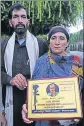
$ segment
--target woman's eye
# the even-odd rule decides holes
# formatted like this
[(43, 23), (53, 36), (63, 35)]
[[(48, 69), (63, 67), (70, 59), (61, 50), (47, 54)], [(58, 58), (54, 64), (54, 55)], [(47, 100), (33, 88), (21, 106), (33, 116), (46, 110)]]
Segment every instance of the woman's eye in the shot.
[(60, 40), (65, 40), (65, 38), (61, 36), (60, 35)]
[(57, 38), (53, 36), (52, 38), (51, 36), (51, 40), (53, 40)]

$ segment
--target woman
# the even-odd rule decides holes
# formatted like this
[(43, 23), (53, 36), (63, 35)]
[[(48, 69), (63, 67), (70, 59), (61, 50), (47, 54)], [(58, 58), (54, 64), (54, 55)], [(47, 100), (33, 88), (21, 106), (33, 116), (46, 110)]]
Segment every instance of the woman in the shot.
[[(83, 73), (82, 68), (80, 62), (80, 58), (78, 56), (74, 56), (67, 53), (68, 42), (69, 40), (69, 35), (67, 31), (64, 27), (60, 26), (54, 26), (56, 27), (52, 27), (50, 31), (49, 30), (48, 38), (50, 42), (49, 47), (50, 47), (48, 53), (45, 54), (37, 60), (36, 64), (32, 78), (35, 79), (47, 78), (58, 77), (66, 77), (74, 75), (72, 74), (76, 75), (80, 74), (80, 78), (83, 78), (81, 77)], [(49, 126), (47, 125), (51, 126), (53, 121), (37, 121), (36, 124), (36, 126)], [(24, 122), (28, 123), (32, 123), (33, 122), (25, 118), (26, 113), (27, 111), (25, 105), (23, 105), (22, 116), (22, 117), (24, 121)], [(72, 121), (71, 120), (60, 120), (59, 123), (65, 126), (70, 126), (68, 125), (72, 124)], [(55, 126), (57, 125), (58, 126), (58, 121), (55, 121)]]

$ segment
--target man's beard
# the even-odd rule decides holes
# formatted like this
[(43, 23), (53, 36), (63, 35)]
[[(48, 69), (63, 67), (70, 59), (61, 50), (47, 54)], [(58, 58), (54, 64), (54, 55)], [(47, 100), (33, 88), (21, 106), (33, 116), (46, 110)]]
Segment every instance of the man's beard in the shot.
[(16, 25), (15, 29), (13, 25), (13, 27), (15, 32), (20, 35), (25, 34), (26, 30), (27, 32), (27, 26), (26, 28), (24, 24), (19, 24), (17, 25)]

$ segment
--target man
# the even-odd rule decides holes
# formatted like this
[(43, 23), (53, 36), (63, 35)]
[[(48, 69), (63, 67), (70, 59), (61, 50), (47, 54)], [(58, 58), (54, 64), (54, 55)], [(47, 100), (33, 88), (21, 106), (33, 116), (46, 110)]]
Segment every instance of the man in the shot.
[(49, 86), (50, 88), (50, 92), (48, 94), (49, 96), (53, 96), (52, 97), (57, 95), (58, 93), (57, 91), (56, 93), (56, 88), (55, 84), (51, 83)]
[[(8, 17), (9, 17), (9, 22), (10, 26), (14, 29), (14, 33), (13, 34), (10, 38), (9, 40), (5, 40), (2, 42), (2, 46), (1, 67), (1, 79), (3, 87), (2, 91), (3, 95), (3, 103), (5, 107), (6, 116), (7, 120), (8, 126), (25, 126), (28, 125), (24, 123), (21, 116), (21, 112), (22, 106), (26, 99), (26, 93), (27, 79), (30, 79), (32, 75), (35, 64), (36, 61), (38, 57), (44, 54), (48, 49), (46, 44), (38, 39), (38, 41), (37, 42), (37, 38), (28, 31), (29, 21), (29, 17), (27, 13), (27, 11), (23, 6), (18, 3), (17, 3), (13, 5), (12, 6), (10, 9)], [(30, 124), (30, 126), (34, 126), (34, 122), (33, 124)]]
[(4, 108), (2, 104), (1, 103), (0, 110), (0, 118), (1, 126), (7, 126), (6, 118), (5, 117)]

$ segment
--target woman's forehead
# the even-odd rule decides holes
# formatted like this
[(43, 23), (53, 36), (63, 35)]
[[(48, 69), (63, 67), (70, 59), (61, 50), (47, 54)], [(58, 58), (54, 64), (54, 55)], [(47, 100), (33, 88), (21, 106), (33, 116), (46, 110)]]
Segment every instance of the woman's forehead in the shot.
[(51, 36), (61, 36), (66, 37), (66, 35), (64, 33), (60, 32), (57, 32)]

